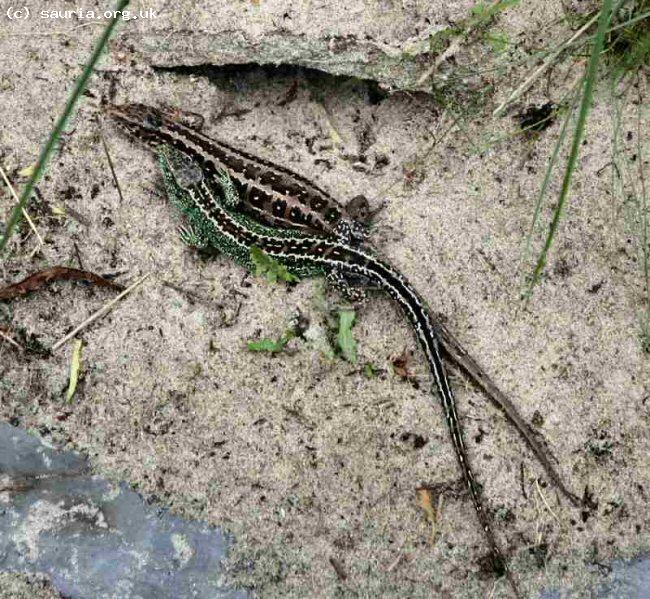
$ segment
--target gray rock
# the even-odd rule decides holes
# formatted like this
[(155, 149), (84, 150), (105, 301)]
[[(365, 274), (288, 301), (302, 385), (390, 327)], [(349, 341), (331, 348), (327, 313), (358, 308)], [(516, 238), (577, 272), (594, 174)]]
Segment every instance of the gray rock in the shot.
[(0, 422), (0, 570), (48, 574), (55, 588), (65, 597), (91, 599), (235, 598), (248, 596), (245, 592), (229, 589), (223, 585), (221, 564), (229, 542), (222, 532), (199, 522), (189, 522), (170, 515), (166, 510), (145, 505), (141, 497), (125, 485), (115, 486), (100, 477), (89, 475), (89, 465), (85, 457), (69, 452), (55, 451), (23, 430)]
[(118, 51), (127, 55), (135, 53), (140, 61), (158, 67), (213, 65), (289, 65), (312, 68), (333, 75), (373, 80), (388, 90), (430, 90), (418, 80), (432, 62), (430, 40), (432, 36), (467, 17), (470, 6), (464, 2), (403, 3), (391, 1), (370, 3), (359, 0), (343, 3), (334, 3), (323, 0), (312, 1), (308, 11), (298, 2), (258, 3), (234, 3), (221, 0), (203, 0), (184, 10), (176, 6), (157, 11), (153, 17), (133, 19), (120, 31), (116, 39)]

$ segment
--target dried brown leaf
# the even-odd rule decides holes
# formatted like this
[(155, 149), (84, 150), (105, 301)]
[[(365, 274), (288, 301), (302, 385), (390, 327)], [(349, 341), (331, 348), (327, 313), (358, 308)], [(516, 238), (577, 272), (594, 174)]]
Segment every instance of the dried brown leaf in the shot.
[(432, 491), (424, 486), (420, 488), (416, 489), (416, 498), (418, 506), (422, 509), (428, 522), (431, 524), (431, 543), (433, 544), (437, 530), (437, 511), (433, 503), (434, 501), (434, 497)]
[(107, 287), (122, 291), (122, 286), (91, 272), (67, 267), (56, 266), (34, 273), (26, 278), (16, 283), (0, 289), (0, 300), (13, 299), (17, 297), (40, 289), (49, 282), (57, 280), (83, 280), (103, 287)]
[(393, 359), (392, 363), (393, 369), (396, 375), (406, 380), (411, 380), (412, 374), (409, 370), (409, 363), (413, 354), (405, 348), (401, 353)]

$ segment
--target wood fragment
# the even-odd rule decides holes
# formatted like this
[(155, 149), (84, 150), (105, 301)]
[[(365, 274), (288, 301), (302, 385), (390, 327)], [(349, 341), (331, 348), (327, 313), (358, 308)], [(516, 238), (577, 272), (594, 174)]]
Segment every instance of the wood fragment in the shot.
[(21, 345), (11, 337), (4, 331), (0, 328), (0, 338), (4, 339), (7, 342), (12, 345), (17, 349), (22, 352), (25, 351), (22, 345)]
[(101, 133), (100, 135), (104, 151), (105, 152), (110, 171), (121, 203), (124, 204), (124, 199), (119, 181), (116, 174), (111, 156), (109, 150), (108, 146), (103, 135)]
[(431, 527), (430, 540), (431, 545), (434, 545), (437, 529), (437, 524), (438, 514), (435, 506), (433, 505), (434, 499), (431, 489), (424, 487), (416, 488), (416, 500), (418, 505), (422, 510), (424, 512), (425, 516)]
[(124, 287), (101, 276), (88, 271), (60, 266), (55, 266), (35, 273), (16, 283), (0, 289), (0, 300), (4, 300), (13, 299), (17, 297), (40, 289), (49, 282), (57, 280), (80, 280), (92, 283), (103, 287), (107, 287), (122, 291)]
[(66, 402), (69, 403), (71, 402), (76, 390), (81, 368), (81, 362), (82, 340), (77, 338), (74, 345), (73, 354), (70, 367), (69, 381), (69, 385), (66, 397)]
[(338, 577), (341, 581), (345, 581), (347, 578), (347, 573), (342, 563), (335, 557), (331, 556), (328, 560), (334, 569)]
[(148, 273), (139, 279), (133, 284), (83, 322), (51, 347), (51, 352), (55, 351), (72, 338), (76, 336), (79, 332), (88, 326), (96, 320), (104, 316), (123, 298), (134, 290), (140, 285), (149, 277), (151, 273)]
[(396, 558), (383, 570), (387, 573), (388, 573), (392, 572), (400, 563), (402, 560), (404, 556), (404, 554), (400, 552)]
[(535, 481), (535, 487), (541, 499), (549, 513), (554, 517), (557, 522), (561, 524), (560, 518), (557, 516), (550, 506), (542, 492), (538, 478)]
[(34, 487), (34, 480), (29, 480), (25, 478), (14, 478), (8, 475), (5, 475), (0, 478), (0, 493), (24, 493), (30, 490)]
[(412, 352), (406, 348), (397, 356), (393, 358), (392, 362), (392, 366), (394, 371), (396, 375), (403, 379), (408, 380), (412, 377), (412, 373), (410, 371), (409, 366), (412, 356)]
[(74, 242), (73, 245), (75, 252), (75, 256), (76, 256), (79, 267), (79, 269), (84, 270), (84, 268), (82, 260), (78, 246), (76, 242)]

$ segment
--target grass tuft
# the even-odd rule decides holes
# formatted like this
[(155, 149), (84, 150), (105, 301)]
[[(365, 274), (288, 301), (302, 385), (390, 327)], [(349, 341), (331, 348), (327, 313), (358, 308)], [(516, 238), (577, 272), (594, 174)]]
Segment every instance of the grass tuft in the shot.
[(642, 67), (650, 63), (650, 0), (628, 0), (613, 14), (613, 20), (617, 22), (607, 33), (604, 45), (604, 52), (614, 81), (618, 82), (632, 73), (636, 72)]
[(529, 298), (535, 286), (539, 281), (546, 264), (548, 255), (559, 225), (569, 193), (589, 110), (592, 103), (600, 58), (604, 46), (605, 36), (610, 24), (612, 12), (612, 0), (604, 0), (598, 21), (598, 26), (591, 53), (585, 72), (581, 80), (582, 96), (578, 115), (573, 135), (570, 153), (566, 165), (560, 193), (543, 247), (539, 255), (525, 295)]
[(11, 213), (3, 236), (0, 237), (0, 253), (3, 252), (15, 227), (19, 222), (36, 185), (42, 176), (59, 139), (64, 130), (77, 102), (87, 85), (88, 81), (106, 46), (120, 18), (119, 14), (128, 5), (130, 0), (120, 0), (114, 12), (114, 16), (106, 27), (81, 75), (78, 79), (60, 117), (57, 121), (40, 153), (39, 157), (23, 190), (18, 202)]

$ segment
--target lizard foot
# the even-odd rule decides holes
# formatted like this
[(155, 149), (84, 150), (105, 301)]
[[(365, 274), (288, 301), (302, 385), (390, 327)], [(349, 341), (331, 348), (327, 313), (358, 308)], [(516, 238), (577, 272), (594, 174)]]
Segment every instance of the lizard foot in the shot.
[(223, 201), (226, 208), (234, 209), (237, 208), (241, 200), (234, 184), (228, 172), (223, 170), (217, 177), (217, 181), (223, 193)]
[(189, 247), (204, 250), (209, 246), (208, 240), (203, 235), (190, 225), (178, 227), (179, 236), (182, 242)]
[(337, 269), (333, 269), (326, 276), (327, 283), (336, 290), (347, 300), (354, 304), (363, 304), (367, 299), (367, 293), (362, 280), (354, 276)]

